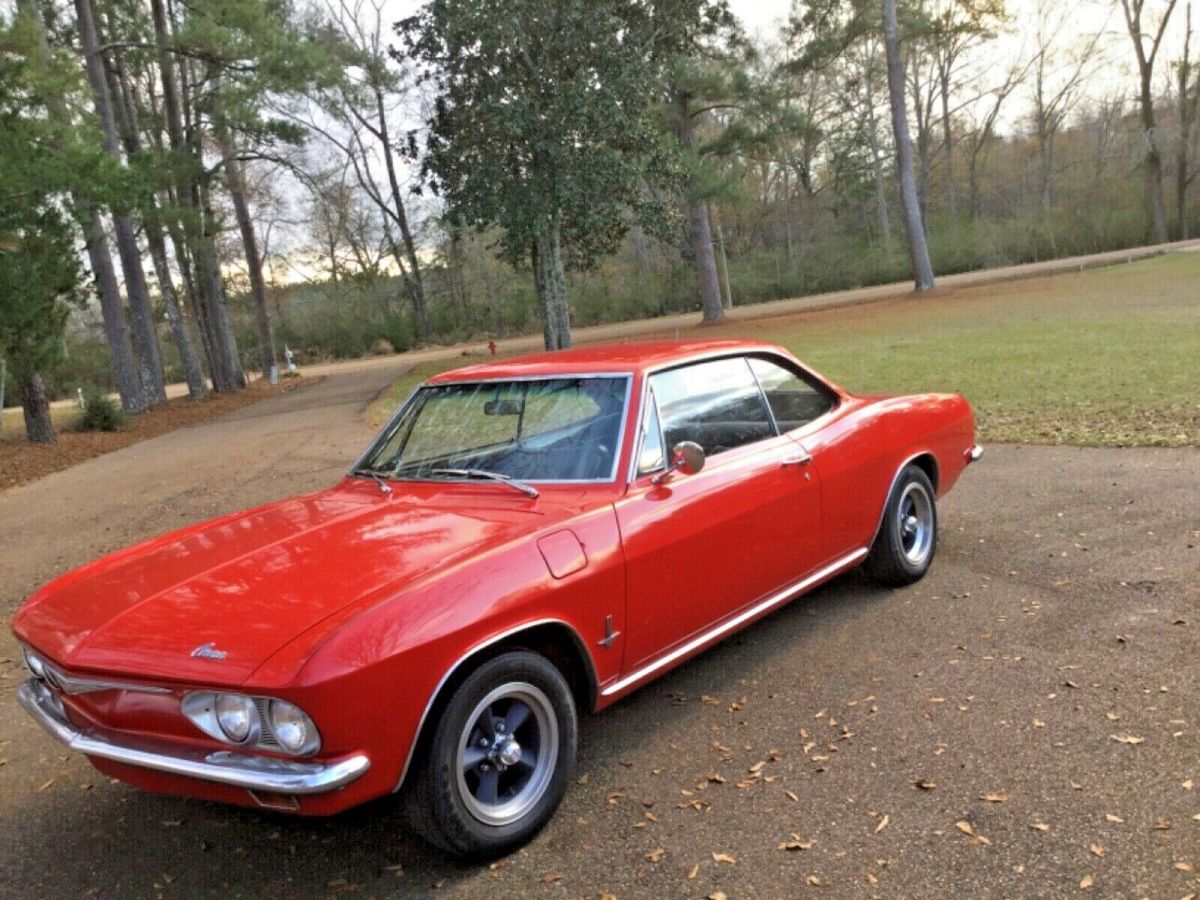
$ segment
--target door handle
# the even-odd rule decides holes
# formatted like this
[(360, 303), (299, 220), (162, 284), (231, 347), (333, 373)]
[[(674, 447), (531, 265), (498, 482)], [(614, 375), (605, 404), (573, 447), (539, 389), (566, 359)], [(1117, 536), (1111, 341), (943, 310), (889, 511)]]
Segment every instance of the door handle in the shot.
[(812, 462), (812, 455), (802, 450), (800, 453), (792, 456), (785, 457), (782, 461), (782, 466), (786, 467), (793, 466), (805, 466)]

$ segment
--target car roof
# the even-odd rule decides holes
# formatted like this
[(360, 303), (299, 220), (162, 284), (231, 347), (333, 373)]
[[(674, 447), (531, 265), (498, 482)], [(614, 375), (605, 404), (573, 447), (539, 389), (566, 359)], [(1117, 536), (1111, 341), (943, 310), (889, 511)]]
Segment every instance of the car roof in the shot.
[(778, 353), (784, 351), (776, 345), (763, 342), (743, 340), (664, 340), (594, 345), (566, 350), (546, 352), (493, 361), (440, 373), (427, 379), (430, 384), (471, 381), (603, 373), (626, 373), (637, 374), (694, 358), (725, 353), (765, 351)]

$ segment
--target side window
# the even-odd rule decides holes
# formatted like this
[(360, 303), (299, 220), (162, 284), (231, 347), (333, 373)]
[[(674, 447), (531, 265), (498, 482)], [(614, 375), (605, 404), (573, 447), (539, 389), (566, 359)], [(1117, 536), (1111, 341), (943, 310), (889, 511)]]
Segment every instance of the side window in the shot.
[(639, 477), (660, 470), (665, 464), (663, 441), (653, 390), (647, 392), (643, 417), (641, 445), (639, 453), (637, 473)]
[(775, 363), (761, 358), (750, 358), (750, 364), (766, 396), (780, 432), (786, 432), (799, 428), (834, 408), (836, 399), (832, 394), (811, 384), (794, 372)]
[(700, 445), (708, 456), (773, 436), (774, 432), (762, 395), (745, 358), (735, 357), (696, 364), (653, 375), (651, 382), (658, 402), (664, 445), (667, 451), (681, 441), (690, 440)]

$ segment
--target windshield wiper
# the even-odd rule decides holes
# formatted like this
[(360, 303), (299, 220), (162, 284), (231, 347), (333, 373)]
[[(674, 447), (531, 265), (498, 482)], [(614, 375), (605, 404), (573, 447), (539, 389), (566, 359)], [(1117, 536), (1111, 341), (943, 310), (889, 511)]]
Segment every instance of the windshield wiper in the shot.
[(387, 481), (384, 474), (378, 470), (365, 467), (352, 470), (350, 474), (354, 476), (364, 476), (369, 477), (375, 480), (379, 486), (382, 493), (389, 494), (394, 491)]
[(532, 498), (536, 498), (540, 495), (538, 490), (530, 485), (514, 479), (510, 476), (479, 469), (460, 469), (446, 468), (431, 470), (430, 474), (440, 476), (449, 476), (453, 477), (486, 479), (509, 486), (523, 493)]

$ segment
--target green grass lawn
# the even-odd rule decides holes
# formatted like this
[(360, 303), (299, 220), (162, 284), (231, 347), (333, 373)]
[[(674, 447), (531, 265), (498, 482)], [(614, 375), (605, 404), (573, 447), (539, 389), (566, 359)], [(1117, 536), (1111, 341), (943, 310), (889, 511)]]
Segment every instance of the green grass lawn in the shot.
[(943, 298), (908, 299), (871, 307), (829, 313), (811, 322), (754, 323), (745, 334), (775, 340), (852, 390), (881, 391), (957, 390), (968, 397), (977, 411), (979, 432), (984, 440), (1117, 446), (1200, 444), (1200, 253), (1181, 253), (1120, 267), (956, 291)]
[[(975, 406), (981, 440), (1109, 446), (1157, 445), (1162, 446), (1200, 445), (1200, 253), (1177, 253), (1129, 265), (904, 298), (874, 304), (726, 325), (691, 332), (684, 336), (745, 337), (777, 342), (852, 391), (872, 392), (959, 391)], [(416, 367), (373, 407), (373, 419), (379, 423), (424, 377), (465, 363), (462, 359), (449, 359)], [(655, 321), (646, 321), (646, 336), (656, 336)]]

